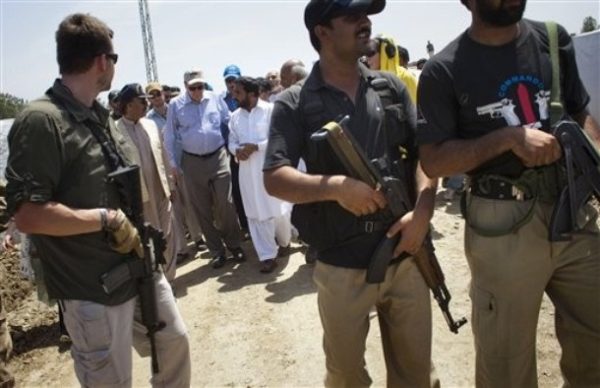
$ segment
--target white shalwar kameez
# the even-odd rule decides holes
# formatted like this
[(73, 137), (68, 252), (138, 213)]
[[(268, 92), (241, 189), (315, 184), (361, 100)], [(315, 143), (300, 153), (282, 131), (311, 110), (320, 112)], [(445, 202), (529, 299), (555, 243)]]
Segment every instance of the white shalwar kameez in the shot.
[(254, 144), (258, 145), (258, 151), (253, 152), (247, 160), (239, 162), (239, 184), (244, 207), (248, 221), (251, 238), (260, 261), (277, 258), (278, 245), (284, 247), (289, 245), (291, 237), (291, 225), (290, 220), (291, 204), (271, 196), (267, 193), (263, 183), (263, 164), (267, 145), (270, 120), (273, 105), (259, 99), (257, 105), (250, 111), (240, 108), (233, 112), (229, 124), (230, 131), (229, 138), (229, 149), (233, 155), (244, 144)]

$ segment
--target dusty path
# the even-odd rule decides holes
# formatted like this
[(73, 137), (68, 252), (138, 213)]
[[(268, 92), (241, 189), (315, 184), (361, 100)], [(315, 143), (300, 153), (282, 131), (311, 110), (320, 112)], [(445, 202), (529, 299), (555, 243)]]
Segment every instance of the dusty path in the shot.
[[(296, 247), (295, 252), (287, 259), (282, 260), (275, 273), (268, 275), (259, 274), (254, 255), (244, 264), (228, 263), (223, 269), (213, 270), (202, 257), (179, 266), (177, 284), (178, 304), (190, 331), (193, 370), (192, 385), (198, 387), (242, 386), (249, 387), (322, 387), (324, 360), (321, 348), (321, 331), (316, 304), (315, 288), (311, 279), (312, 267), (305, 264), (302, 252)], [(456, 318), (470, 314), (470, 303), (468, 297), (468, 268), (464, 258), (462, 242), (463, 224), (458, 214), (458, 201), (448, 203), (439, 198), (434, 221), (437, 253), (447, 278), (447, 285), (453, 296), (451, 310)], [(68, 351), (59, 351), (56, 326), (50, 324), (44, 334), (45, 341), (22, 347), (23, 352), (12, 360), (8, 367), (15, 372), (19, 386), (77, 386)], [(473, 344), (469, 325), (464, 326), (458, 335), (449, 332), (437, 306), (432, 304), (434, 315), (434, 361), (443, 387), (473, 387)], [(558, 346), (553, 331), (553, 309), (545, 299), (540, 318), (538, 337), (538, 371), (540, 387), (560, 386), (561, 380), (558, 365)], [(385, 373), (376, 318), (372, 323), (367, 346), (367, 364), (375, 386), (385, 386)], [(149, 360), (138, 358), (134, 351), (134, 386), (148, 386)], [(42, 307), (31, 308), (38, 304), (31, 301), (27, 311), (54, 316)], [(30, 328), (26, 336), (38, 334), (40, 329)], [(250, 244), (245, 247), (251, 252)]]

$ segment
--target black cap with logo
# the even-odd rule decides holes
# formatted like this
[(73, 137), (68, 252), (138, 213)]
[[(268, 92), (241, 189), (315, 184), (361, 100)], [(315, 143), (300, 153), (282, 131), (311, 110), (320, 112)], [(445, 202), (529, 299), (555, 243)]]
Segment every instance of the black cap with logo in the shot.
[(308, 30), (312, 30), (317, 25), (325, 23), (335, 17), (363, 12), (369, 15), (379, 13), (385, 8), (386, 0), (311, 0), (305, 8), (304, 17), (305, 24)]

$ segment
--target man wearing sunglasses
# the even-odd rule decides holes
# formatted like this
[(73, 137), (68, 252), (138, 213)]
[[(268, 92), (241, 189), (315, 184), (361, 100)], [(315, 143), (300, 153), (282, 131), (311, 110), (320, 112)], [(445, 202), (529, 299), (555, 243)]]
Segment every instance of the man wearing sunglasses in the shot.
[[(387, 370), (387, 387), (430, 387), (439, 385), (431, 361), (431, 312), (429, 291), (411, 255), (420, 248), (426, 235), (433, 210), (436, 181), (428, 179), (416, 165), (414, 147), (406, 153), (410, 163), (403, 177), (397, 176), (416, 199), (414, 209), (398, 219), (385, 216), (386, 200), (382, 192), (350, 177), (327, 142), (310, 141), (311, 135), (329, 122), (348, 115), (347, 128), (364, 148), (369, 159), (382, 157), (401, 144), (408, 146), (409, 141), (400, 143), (392, 142), (391, 135), (413, 139), (416, 126), (416, 112), (405, 86), (392, 73), (371, 71), (357, 61), (369, 49), (371, 22), (368, 15), (379, 13), (385, 6), (385, 0), (311, 0), (305, 8), (304, 20), (313, 46), (319, 54), (319, 59), (303, 85), (293, 85), (281, 94), (274, 104), (264, 168), (264, 183), (269, 194), (294, 203), (293, 220), (303, 239), (318, 250), (318, 259), (312, 275), (317, 286), (319, 311), (324, 332), (323, 345), (326, 361), (325, 385), (329, 387), (368, 387), (372, 382), (366, 368), (364, 353), (372, 308), (377, 309)], [(400, 233), (400, 237), (383, 282), (378, 284), (366, 283), (365, 279), (371, 256), (386, 234), (390, 237)], [(386, 114), (376, 85), (386, 89), (393, 97)], [(306, 174), (296, 169), (299, 157), (306, 161)], [(399, 163), (398, 155), (392, 155), (393, 160)], [(406, 251), (403, 261), (399, 256)]]
[[(9, 135), (9, 153), (6, 196), (9, 212), (13, 214), (18, 229), (29, 235), (40, 256), (49, 297), (58, 300), (64, 315), (64, 322), (72, 341), (71, 353), (77, 377), (81, 386), (130, 386), (132, 373), (132, 346), (145, 355), (149, 355), (149, 343), (141, 318), (136, 277), (126, 276), (110, 291), (102, 280), (102, 276), (125, 263), (129, 266), (139, 262), (143, 252), (138, 232), (120, 209), (125, 203), (117, 186), (106, 176), (119, 168), (133, 164), (134, 151), (116, 127), (107, 110), (95, 100), (99, 93), (110, 89), (118, 56), (113, 53), (112, 30), (99, 19), (87, 14), (73, 14), (64, 19), (56, 32), (57, 58), (61, 76), (42, 98), (34, 101), (16, 118)], [(152, 376), (152, 385), (189, 387), (191, 372), (187, 332), (167, 281), (162, 273), (156, 272), (154, 278), (158, 319), (167, 325), (155, 334), (160, 371)]]
[[(241, 232), (232, 196), (230, 165), (229, 157), (225, 147), (225, 141), (222, 135), (222, 127), (228, 124), (230, 116), (229, 110), (221, 97), (206, 89), (206, 83), (201, 70), (191, 70), (183, 74), (186, 92), (171, 101), (169, 105), (164, 135), (165, 146), (175, 179), (183, 179), (187, 190), (192, 208), (204, 235), (206, 244), (213, 258), (210, 264), (215, 268), (221, 268), (226, 262), (226, 247), (236, 261), (245, 261), (245, 255), (241, 247)], [(178, 136), (181, 140), (181, 152), (177, 151), (176, 142)]]

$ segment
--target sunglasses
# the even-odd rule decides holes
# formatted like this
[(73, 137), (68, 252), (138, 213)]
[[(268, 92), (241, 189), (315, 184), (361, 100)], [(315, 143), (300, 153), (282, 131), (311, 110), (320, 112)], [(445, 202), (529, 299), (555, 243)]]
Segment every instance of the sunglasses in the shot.
[(150, 99), (152, 99), (157, 98), (161, 96), (161, 93), (150, 93)]
[(106, 53), (105, 55), (108, 59), (112, 60), (114, 64), (116, 64), (118, 60), (118, 54), (114, 53)]
[(200, 84), (201, 85), (193, 86), (189, 86), (188, 89), (189, 90), (191, 91), (204, 90), (204, 85)]

